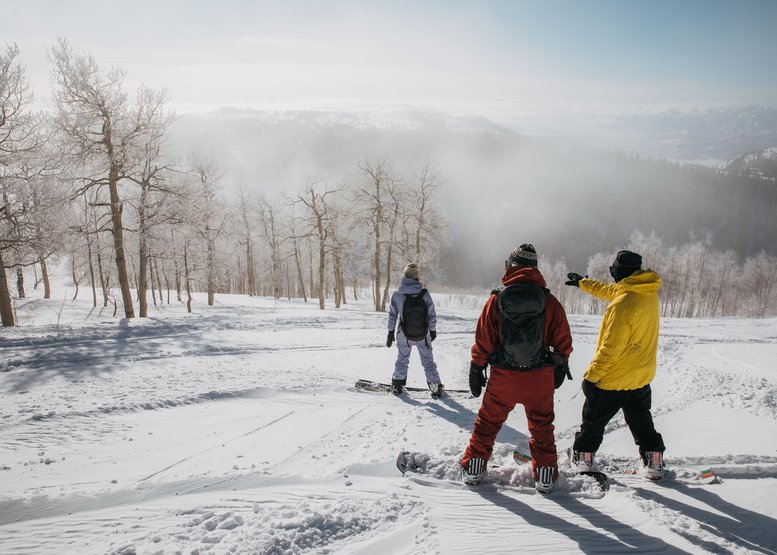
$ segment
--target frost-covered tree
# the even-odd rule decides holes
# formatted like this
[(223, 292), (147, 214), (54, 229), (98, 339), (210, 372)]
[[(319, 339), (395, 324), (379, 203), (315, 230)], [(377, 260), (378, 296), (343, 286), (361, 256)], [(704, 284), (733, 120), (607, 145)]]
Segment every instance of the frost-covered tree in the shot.
[(304, 192), (297, 196), (297, 200), (304, 208), (300, 220), (304, 235), (315, 239), (318, 257), (317, 270), (317, 287), (320, 310), (325, 310), (326, 270), (326, 258), (334, 216), (332, 205), (336, 196), (341, 193), (341, 189), (337, 188), (330, 189), (326, 183), (315, 183), (307, 186)]
[(748, 258), (743, 265), (740, 278), (744, 302), (747, 316), (765, 317), (772, 310), (777, 308), (774, 297), (777, 292), (777, 258), (761, 251), (758, 255)]
[(124, 72), (116, 67), (100, 68), (92, 54), (77, 54), (66, 40), (60, 39), (48, 52), (53, 66), (51, 76), (56, 110), (55, 123), (64, 151), (68, 154), (77, 187), (75, 193), (82, 194), (95, 187), (106, 187), (108, 191), (112, 235), (117, 273), (125, 317), (132, 318), (135, 314), (131, 295), (124, 235), (124, 196), (122, 186), (126, 183), (149, 137), (157, 134), (159, 126), (165, 123), (163, 107), (166, 95), (142, 88), (132, 103), (123, 89)]
[(36, 262), (45, 249), (42, 238), (45, 232), (42, 209), (49, 204), (41, 195), (40, 184), (45, 164), (42, 160), (41, 118), (29, 111), (33, 97), (23, 67), (18, 59), (19, 51), (17, 45), (8, 45), (0, 55), (0, 320), (3, 326), (14, 326), (14, 315), (6, 271), (10, 258), (16, 267)]

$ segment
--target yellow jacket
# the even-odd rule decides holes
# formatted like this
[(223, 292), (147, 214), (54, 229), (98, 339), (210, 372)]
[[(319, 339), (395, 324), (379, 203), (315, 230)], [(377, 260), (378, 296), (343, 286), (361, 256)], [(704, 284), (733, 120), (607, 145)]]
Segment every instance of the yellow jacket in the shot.
[(638, 271), (614, 285), (587, 278), (582, 279), (579, 283), (580, 289), (610, 303), (604, 314), (598, 339), (596, 352), (584, 375), (584, 379), (596, 383), (597, 387), (607, 390), (631, 390), (640, 388), (650, 383), (655, 375), (659, 328), (659, 306), (658, 291), (662, 281), (657, 273), (649, 269)]

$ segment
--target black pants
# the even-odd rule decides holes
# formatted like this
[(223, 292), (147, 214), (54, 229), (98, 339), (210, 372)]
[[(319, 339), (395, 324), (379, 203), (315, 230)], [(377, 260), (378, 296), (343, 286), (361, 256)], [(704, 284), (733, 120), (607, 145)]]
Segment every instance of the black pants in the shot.
[(596, 452), (602, 443), (605, 427), (621, 408), (627, 423), (642, 456), (646, 451), (657, 451), (664, 452), (665, 448), (662, 437), (655, 429), (651, 413), (652, 395), (650, 385), (634, 390), (605, 390), (598, 388), (591, 382), (584, 380), (582, 388), (586, 398), (583, 408), (581, 431), (576, 433), (573, 449), (582, 452)]

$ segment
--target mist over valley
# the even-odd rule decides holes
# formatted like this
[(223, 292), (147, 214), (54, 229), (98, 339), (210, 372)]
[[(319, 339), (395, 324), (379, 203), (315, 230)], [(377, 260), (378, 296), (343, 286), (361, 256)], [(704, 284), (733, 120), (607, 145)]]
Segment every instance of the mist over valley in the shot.
[[(180, 114), (171, 129), (171, 146), (181, 157), (195, 151), (219, 162), (226, 189), (243, 190), (270, 200), (293, 194), (311, 183), (322, 182), (359, 188), (365, 178), (358, 165), (366, 161), (384, 161), (399, 178), (410, 179), (428, 163), (442, 182), (433, 199), (450, 221), (449, 240), (440, 253), (441, 280), (454, 287), (486, 286), (499, 278), (502, 260), (516, 244), (532, 241), (544, 257), (565, 259), (570, 268), (584, 268), (591, 254), (623, 249), (633, 231), (656, 232), (668, 246), (683, 244), (692, 237), (708, 239), (716, 250), (733, 249), (742, 258), (764, 251), (775, 254), (777, 187), (771, 174), (745, 170), (733, 160), (753, 148), (767, 149), (777, 143), (777, 110), (748, 107), (735, 110), (715, 110), (656, 116), (650, 126), (644, 118), (639, 132), (629, 132), (625, 121), (621, 133), (623, 150), (602, 147), (592, 131), (591, 146), (581, 138), (525, 135), (482, 117), (455, 116), (431, 111), (394, 109), (348, 112), (306, 111), (270, 112), (227, 108), (206, 114)], [(726, 139), (718, 133), (723, 127), (732, 131), (730, 142), (710, 152), (709, 162), (725, 152), (732, 156), (731, 165), (713, 167), (650, 156), (651, 146), (660, 141), (668, 119), (675, 132), (671, 147), (697, 162), (707, 146)], [(614, 125), (597, 128), (601, 136), (611, 132)]]

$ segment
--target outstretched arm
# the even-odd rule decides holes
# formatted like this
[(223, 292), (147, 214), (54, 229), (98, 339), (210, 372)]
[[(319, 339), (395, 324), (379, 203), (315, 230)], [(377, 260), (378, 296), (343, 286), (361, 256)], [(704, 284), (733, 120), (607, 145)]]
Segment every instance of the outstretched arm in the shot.
[(590, 278), (584, 278), (579, 281), (580, 289), (596, 297), (606, 301), (612, 301), (617, 292), (617, 284), (610, 284)]

